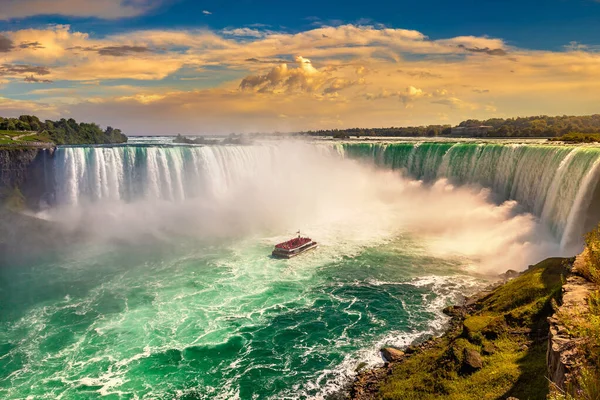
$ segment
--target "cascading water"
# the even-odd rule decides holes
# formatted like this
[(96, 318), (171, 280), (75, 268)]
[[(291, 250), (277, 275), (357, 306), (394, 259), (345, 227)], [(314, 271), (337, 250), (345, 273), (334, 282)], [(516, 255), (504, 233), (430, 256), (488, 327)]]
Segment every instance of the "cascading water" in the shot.
[(343, 150), (348, 157), (372, 161), (379, 166), (404, 170), (412, 177), (428, 182), (444, 178), (457, 185), (479, 185), (491, 189), (500, 201), (515, 200), (526, 210), (539, 217), (561, 240), (563, 247), (581, 244), (583, 234), (599, 221), (585, 220), (589, 209), (596, 206), (590, 202), (600, 179), (600, 148), (529, 144), (459, 143), (401, 143), (397, 144), (341, 144)]
[[(600, 148), (520, 144), (469, 143), (423, 143), (317, 145), (322, 151), (357, 159), (367, 159), (382, 167), (404, 170), (412, 177), (429, 183), (444, 177), (457, 185), (478, 185), (491, 189), (499, 201), (516, 200), (525, 210), (539, 217), (561, 240), (563, 247), (581, 243), (582, 234), (591, 228), (590, 221), (586, 219), (592, 195), (600, 178)], [(103, 147), (73, 147), (59, 148), (55, 155), (58, 204), (76, 205), (83, 201), (97, 201), (103, 199), (126, 201), (151, 198), (177, 201), (197, 197), (218, 196), (233, 184), (279, 164), (278, 159), (287, 157), (277, 145), (251, 146), (206, 146), (202, 147), (138, 146)]]

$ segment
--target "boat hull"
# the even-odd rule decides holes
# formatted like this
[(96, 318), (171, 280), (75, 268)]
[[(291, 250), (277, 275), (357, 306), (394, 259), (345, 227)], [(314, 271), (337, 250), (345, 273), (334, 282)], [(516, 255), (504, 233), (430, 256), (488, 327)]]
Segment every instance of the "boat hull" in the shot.
[(317, 248), (318, 246), (317, 242), (314, 241), (294, 249), (286, 250), (277, 248), (272, 252), (272, 256), (276, 258), (289, 259), (306, 252), (313, 249)]

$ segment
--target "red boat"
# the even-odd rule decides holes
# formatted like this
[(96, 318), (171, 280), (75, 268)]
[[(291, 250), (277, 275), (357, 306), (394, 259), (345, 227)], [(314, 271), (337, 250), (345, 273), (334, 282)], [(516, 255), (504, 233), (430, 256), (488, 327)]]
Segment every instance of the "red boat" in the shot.
[(306, 237), (301, 237), (300, 232), (298, 232), (298, 237), (289, 240), (285, 242), (280, 243), (276, 245), (271, 255), (278, 258), (286, 258), (288, 259), (312, 249), (317, 248), (317, 243), (310, 238)]

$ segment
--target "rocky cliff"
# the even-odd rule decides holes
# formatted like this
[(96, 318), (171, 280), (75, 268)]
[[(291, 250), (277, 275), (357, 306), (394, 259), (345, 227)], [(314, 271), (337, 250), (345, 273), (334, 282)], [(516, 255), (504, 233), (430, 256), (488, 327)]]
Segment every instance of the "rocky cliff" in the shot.
[(54, 152), (54, 148), (21, 147), (9, 147), (5, 148), (0, 148), (0, 200), (18, 188), (25, 197), (28, 206), (34, 209), (40, 207), (40, 203), (48, 203), (52, 201), (54, 176), (53, 175), (53, 166), (51, 160)]
[(584, 356), (581, 350), (581, 338), (573, 338), (564, 322), (589, 313), (588, 297), (597, 288), (594, 284), (577, 275), (577, 271), (585, 261), (587, 256), (587, 249), (581, 254), (577, 257), (574, 263), (572, 273), (567, 277), (562, 289), (562, 297), (561, 304), (549, 320), (549, 330), (547, 355), (548, 377), (560, 390), (564, 390), (568, 383), (577, 383), (571, 378), (577, 375), (578, 370), (583, 363)]

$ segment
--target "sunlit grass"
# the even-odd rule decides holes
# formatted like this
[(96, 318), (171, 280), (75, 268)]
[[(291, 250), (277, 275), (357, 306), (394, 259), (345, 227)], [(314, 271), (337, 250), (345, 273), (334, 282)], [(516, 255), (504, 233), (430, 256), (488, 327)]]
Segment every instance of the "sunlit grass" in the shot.
[[(568, 268), (568, 259), (552, 258), (540, 263), (520, 276), (495, 290), (476, 304), (475, 311), (467, 317), (462, 325), (442, 338), (435, 346), (411, 356), (405, 361), (395, 366), (391, 375), (380, 387), (380, 396), (384, 399), (447, 399), (456, 400), (479, 399), (498, 399), (512, 396), (522, 399), (545, 399), (549, 391), (546, 369), (546, 356), (547, 342), (539, 339), (548, 328), (547, 318), (552, 312), (552, 300), (559, 297), (563, 278)], [(481, 353), (483, 368), (471, 374), (460, 371), (465, 347)]]

